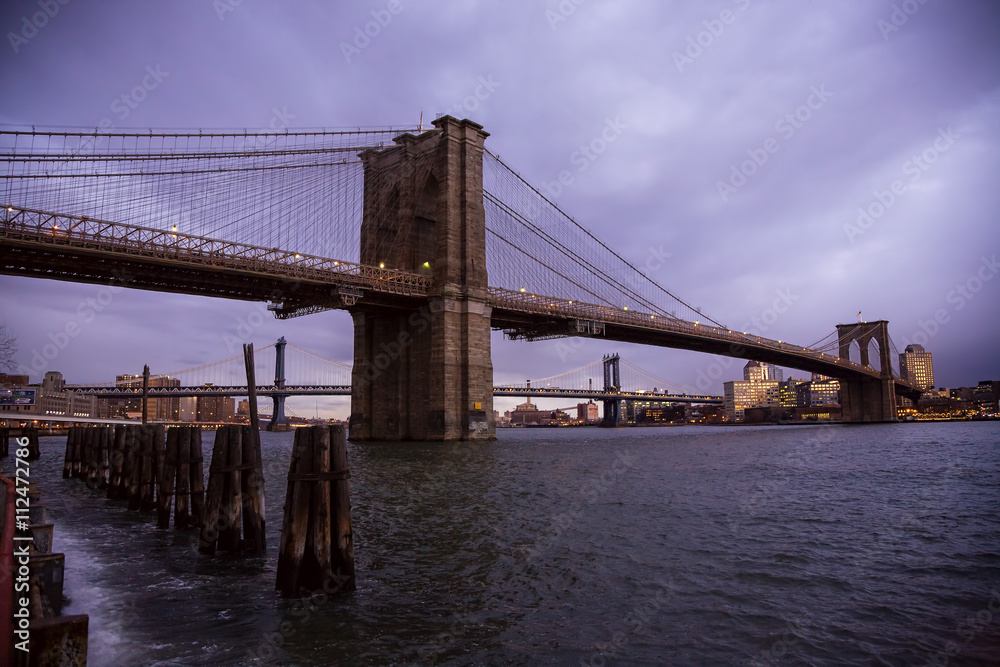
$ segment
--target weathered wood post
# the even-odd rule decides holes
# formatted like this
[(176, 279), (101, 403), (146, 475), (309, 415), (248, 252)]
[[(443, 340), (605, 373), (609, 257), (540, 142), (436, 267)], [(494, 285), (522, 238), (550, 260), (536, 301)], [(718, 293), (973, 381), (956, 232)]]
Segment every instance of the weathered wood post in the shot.
[(169, 457), (171, 451), (170, 434), (174, 434), (174, 443), (177, 461), (177, 468), (176, 485), (174, 493), (174, 526), (178, 529), (186, 529), (190, 523), (189, 502), (191, 491), (190, 460), (191, 456), (190, 448), (191, 427), (172, 428), (168, 433), (167, 453)]
[(6, 426), (0, 426), (0, 457), (5, 457), (9, 455), (9, 428)]
[(355, 587), (354, 557), (350, 518), (349, 479), (346, 450), (346, 431), (343, 426), (317, 427), (296, 429), (288, 480), (275, 587), (285, 596), (296, 596), (308, 591), (321, 589), (328, 593), (354, 591)]
[(166, 433), (166, 440), (158, 469), (157, 516), (157, 528), (168, 528), (170, 523), (170, 510), (175, 490), (178, 453), (178, 429), (169, 429)]
[(242, 427), (237, 426), (222, 426), (217, 429), (210, 467), (204, 521), (202, 528), (199, 550), (203, 554), (214, 555), (217, 549), (232, 552), (238, 551), (240, 546), (241, 513), (242, 505), (239, 469), (242, 463)]
[(264, 505), (264, 481), (260, 451), (260, 440), (259, 431), (252, 426), (243, 427), (241, 483), (243, 529), (243, 551), (252, 554), (262, 554), (266, 553)]
[(98, 469), (97, 473), (100, 483), (101, 488), (105, 488), (108, 484), (109, 466), (109, 454), (113, 444), (114, 438), (114, 429), (110, 426), (101, 427), (101, 437), (99, 442), (98, 461)]
[(250, 423), (243, 431), (242, 462), (246, 467), (242, 472), (241, 479), (244, 551), (254, 554), (266, 554), (264, 506), (264, 481), (261, 452), (260, 435), (255, 376), (254, 349), (252, 344), (244, 344), (244, 354), (248, 391)]
[(197, 527), (204, 525), (204, 497), (205, 493), (204, 488), (202, 433), (199, 428), (191, 428), (190, 433), (190, 455), (189, 459), (191, 480), (191, 525)]
[(40, 458), (39, 440), (38, 429), (35, 427), (26, 427), (21, 435), (28, 438), (28, 454), (25, 460), (32, 461)]
[(142, 466), (140, 437), (141, 427), (131, 425), (126, 427), (125, 456), (123, 470), (123, 478), (125, 485), (125, 496), (128, 501), (128, 509), (134, 511), (140, 509), (141, 494), (140, 496)]
[(108, 485), (106, 498), (114, 500), (124, 498), (125, 494), (123, 475), (124, 471), (127, 425), (118, 425), (114, 430), (110, 442)]
[(67, 439), (62, 477), (65, 479), (70, 477), (72, 469), (73, 457), (75, 453), (75, 443), (79, 435), (79, 427), (74, 427), (69, 428)]
[(105, 487), (107, 480), (107, 442), (110, 430), (106, 427), (92, 427), (87, 429), (87, 453), (84, 474), (88, 487), (93, 489)]
[(73, 444), (73, 451), (71, 457), (71, 468), (70, 473), (73, 478), (78, 479), (83, 476), (85, 451), (86, 449), (87, 427), (76, 427), (78, 435)]
[(155, 510), (155, 486), (157, 471), (157, 460), (161, 457), (164, 446), (164, 428), (161, 424), (157, 426), (144, 425), (140, 430), (141, 475), (139, 492), (140, 498), (139, 510), (149, 512)]

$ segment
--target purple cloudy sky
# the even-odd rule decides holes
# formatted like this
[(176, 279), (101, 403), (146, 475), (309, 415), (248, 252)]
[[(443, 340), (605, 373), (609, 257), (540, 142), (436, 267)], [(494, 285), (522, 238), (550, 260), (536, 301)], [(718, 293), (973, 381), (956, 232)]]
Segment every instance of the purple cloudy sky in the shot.
[[(491, 134), (487, 146), (533, 184), (552, 182), (566, 169), (573, 180), (557, 197), (558, 205), (659, 283), (733, 328), (763, 316), (762, 335), (802, 344), (813, 343), (863, 311), (866, 320), (888, 319), (896, 346), (926, 339), (940, 386), (961, 386), (999, 377), (1000, 211), (1000, 5), (990, 0), (837, 3), (743, 0), (708, 2), (428, 2), (274, 3), (261, 0), (204, 0), (163, 3), (67, 2), (43, 22), (43, 2), (5, 1), (2, 13), (3, 124), (94, 127), (107, 118), (118, 127), (215, 128), (406, 126), (445, 112), (479, 121)], [(254, 304), (120, 290), (46, 368), (61, 370), (71, 382), (98, 382), (149, 363), (155, 373), (184, 368), (233, 355), (224, 336), (258, 309)], [(588, 341), (581, 346), (503, 341), (496, 333), (493, 352), (497, 383), (558, 374), (614, 351), (675, 383), (695, 387), (706, 372), (718, 376), (718, 359), (690, 352)], [(80, 320), (80, 304), (100, 295), (99, 287), (0, 276), (0, 316), (18, 335), (22, 363), (69, 322)], [(281, 336), (329, 357), (351, 360), (351, 322), (346, 313), (332, 312), (257, 326), (252, 340), (260, 347)], [(148, 75), (158, 69), (160, 81), (133, 110), (115, 102)], [(593, 161), (575, 153), (600, 135), (610, 121), (622, 129)], [(321, 412), (346, 417), (347, 399), (321, 401)], [(741, 378), (742, 362), (736, 362), (708, 389), (721, 394), (721, 380)], [(791, 304), (777, 318), (767, 312), (781, 294)], [(307, 398), (297, 411), (311, 415), (314, 403)]]

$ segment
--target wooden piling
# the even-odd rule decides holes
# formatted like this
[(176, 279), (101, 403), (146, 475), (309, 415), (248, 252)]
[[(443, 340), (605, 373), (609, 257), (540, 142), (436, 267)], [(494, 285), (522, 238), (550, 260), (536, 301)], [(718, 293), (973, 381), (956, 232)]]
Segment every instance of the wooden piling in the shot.
[(329, 426), (331, 447), (330, 454), (330, 470), (333, 477), (331, 484), (332, 556), (331, 571), (342, 577), (334, 582), (342, 592), (353, 591), (356, 587), (350, 496), (349, 469), (347, 454), (347, 429), (341, 425)]
[(255, 374), (254, 349), (251, 343), (243, 345), (248, 394), (250, 425), (243, 428), (242, 461), (246, 468), (242, 473), (241, 479), (244, 551), (253, 554), (262, 554), (266, 553), (264, 506), (264, 480), (262, 464)]
[(190, 522), (189, 501), (191, 494), (190, 460), (191, 456), (190, 446), (191, 434), (192, 429), (188, 427), (181, 427), (168, 430), (167, 452), (169, 457), (170, 451), (170, 434), (174, 434), (177, 465), (176, 486), (174, 492), (174, 526), (178, 529), (186, 529)]
[(125, 497), (123, 475), (124, 467), (126, 436), (127, 425), (118, 425), (111, 434), (108, 458), (109, 462), (107, 499), (117, 500)]
[(114, 428), (110, 426), (101, 427), (101, 437), (99, 442), (98, 461), (98, 468), (97, 473), (101, 488), (106, 488), (108, 484), (110, 451), (113, 445), (114, 437)]
[(216, 551), (219, 535), (225, 480), (224, 469), (227, 465), (229, 452), (228, 442), (230, 431), (222, 427), (216, 431), (212, 457), (208, 475), (208, 485), (205, 502), (203, 521), (200, 537), (199, 552), (208, 555), (214, 555)]
[(108, 427), (99, 427), (86, 428), (86, 454), (83, 473), (89, 488), (95, 489), (105, 487), (107, 483), (107, 474), (108, 440), (111, 433)]
[(229, 430), (229, 436), (227, 440), (228, 452), (221, 517), (223, 524), (220, 528), (218, 539), (218, 548), (224, 551), (237, 552), (241, 549), (242, 507), (241, 469), (242, 465), (242, 426), (227, 426), (219, 428)]
[(0, 457), (7, 457), (9, 454), (9, 428), (6, 426), (0, 426)]
[(190, 455), (189, 460), (191, 481), (190, 485), (191, 493), (190, 503), (191, 507), (191, 526), (200, 527), (204, 525), (204, 498), (205, 494), (204, 485), (202, 434), (200, 429), (192, 428), (190, 432)]
[(70, 474), (72, 478), (77, 479), (81, 478), (83, 474), (84, 459), (85, 451), (85, 443), (87, 436), (87, 427), (75, 427), (77, 430), (77, 436), (73, 443), (73, 449), (71, 455), (71, 465)]
[(141, 502), (141, 488), (142, 466), (140, 428), (131, 425), (126, 427), (125, 455), (123, 469), (123, 478), (125, 485), (125, 496), (128, 501), (128, 509), (134, 511), (139, 510)]
[(28, 461), (33, 461), (40, 458), (38, 429), (34, 427), (26, 427), (22, 433), (22, 437), (28, 437), (28, 455), (24, 458)]
[(179, 436), (178, 429), (169, 429), (166, 433), (166, 441), (158, 462), (157, 522), (157, 528), (168, 528), (170, 523), (170, 511), (177, 478), (176, 474), (178, 458)]
[(70, 427), (67, 436), (67, 440), (64, 459), (63, 473), (62, 475), (64, 479), (69, 478), (72, 470), (73, 457), (75, 454), (75, 443), (79, 435), (79, 427)]
[(262, 554), (266, 553), (264, 505), (264, 480), (262, 467), (259, 431), (252, 426), (243, 426), (242, 431), (242, 462), (244, 467), (241, 471), (242, 514), (243, 522), (243, 551), (250, 554)]
[(141, 465), (139, 487), (139, 511), (149, 512), (155, 510), (155, 484), (157, 477), (157, 460), (162, 457), (162, 451), (164, 447), (164, 428), (161, 424), (156, 426), (144, 425), (139, 432)]
[(276, 579), (276, 589), (286, 596), (296, 596), (308, 591), (321, 589), (327, 593), (355, 591), (353, 543), (350, 520), (349, 477), (346, 452), (346, 430), (341, 426), (328, 427), (318, 426), (296, 429), (288, 480)]

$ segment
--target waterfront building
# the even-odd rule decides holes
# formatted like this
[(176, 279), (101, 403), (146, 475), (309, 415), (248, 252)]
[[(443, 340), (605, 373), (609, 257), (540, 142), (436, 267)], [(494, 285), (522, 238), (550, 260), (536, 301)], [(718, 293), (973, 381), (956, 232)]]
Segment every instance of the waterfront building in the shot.
[[(47, 371), (44, 376), (40, 386), (36, 385), (33, 387), (24, 383), (17, 387), (11, 384), (11, 388), (30, 389), (35, 389), (35, 401), (33, 405), (5, 406), (1, 408), (4, 412), (16, 412), (25, 414), (36, 415), (40, 418), (47, 416), (91, 418), (98, 416), (98, 406), (96, 398), (92, 396), (83, 396), (71, 391), (66, 391), (64, 378), (61, 372), (55, 371)], [(27, 376), (5, 376), (9, 378), (27, 379)]]
[(765, 362), (749, 361), (744, 368), (744, 381), (763, 381), (767, 380), (782, 381), (783, 377), (783, 372), (780, 367)]
[(934, 385), (934, 379), (932, 359), (931, 353), (925, 351), (922, 346), (915, 344), (906, 345), (905, 351), (899, 355), (900, 374), (902, 378), (915, 384), (922, 389), (931, 389)]
[(724, 403), (726, 416), (729, 421), (743, 421), (745, 417), (745, 410), (749, 408), (763, 407), (767, 408), (780, 407), (780, 382), (776, 380), (744, 380), (742, 381), (732, 381), (724, 383)]
[(597, 404), (592, 401), (585, 403), (581, 403), (577, 405), (577, 420), (580, 422), (585, 424), (599, 421), (599, 413)]

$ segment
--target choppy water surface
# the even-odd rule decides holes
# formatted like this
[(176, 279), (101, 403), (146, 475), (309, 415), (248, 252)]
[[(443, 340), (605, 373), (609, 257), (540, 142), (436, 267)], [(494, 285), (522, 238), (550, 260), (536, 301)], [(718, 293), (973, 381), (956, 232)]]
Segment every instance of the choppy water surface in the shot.
[(349, 446), (358, 591), (338, 599), (281, 600), (273, 589), (291, 434), (262, 434), (267, 482), (268, 558), (228, 560), (198, 555), (196, 533), (155, 529), (155, 517), (132, 512), (60, 474), (65, 438), (42, 439), (43, 458), (31, 467), (56, 526), (55, 550), (66, 553), (67, 614), (90, 614), (90, 665), (537, 664), (998, 664), (1000, 649), (1000, 423), (753, 428), (567, 429), (501, 430), (494, 444), (353, 444)]

